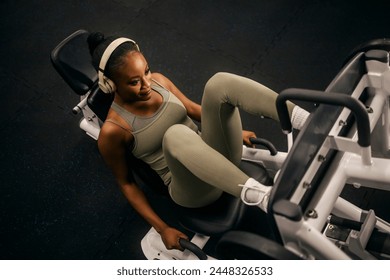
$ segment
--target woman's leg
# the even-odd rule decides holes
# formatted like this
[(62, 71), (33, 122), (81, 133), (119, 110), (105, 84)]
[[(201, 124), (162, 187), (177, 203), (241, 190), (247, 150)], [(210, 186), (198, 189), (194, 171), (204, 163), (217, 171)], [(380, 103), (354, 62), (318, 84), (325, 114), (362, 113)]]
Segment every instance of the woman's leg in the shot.
[(241, 189), (237, 186), (246, 182), (250, 178), (222, 155), (205, 143), (197, 133), (183, 125), (174, 125), (168, 129), (164, 136), (163, 145), (164, 155), (172, 175), (169, 187), (169, 191), (172, 198), (177, 204), (187, 207), (199, 207), (207, 205), (213, 202), (225, 191), (237, 197), (240, 197)]
[(237, 197), (241, 197), (244, 201), (253, 205), (257, 205), (266, 212), (270, 187), (265, 186), (249, 177), (225, 157), (205, 143), (198, 134), (186, 126), (177, 124), (169, 128), (165, 134), (163, 142), (164, 155), (172, 174), (171, 181), (169, 185), (169, 191), (172, 198), (177, 204), (187, 207), (201, 207), (210, 204), (219, 198), (223, 191)]
[[(254, 115), (268, 117), (278, 121), (278, 116), (275, 104), (277, 94), (270, 89), (250, 79), (232, 74), (228, 73), (217, 73), (206, 84), (202, 101), (202, 137), (205, 142), (213, 148), (217, 150), (236, 165), (240, 162), (242, 154), (242, 127), (240, 118), (238, 108)], [(294, 105), (289, 102), (288, 107), (291, 116)]]
[[(242, 125), (237, 107), (255, 115), (264, 116), (278, 120), (275, 105), (276, 93), (258, 83), (246, 78), (226, 73), (218, 73), (212, 77), (206, 85), (202, 103), (202, 138), (188, 128), (182, 125), (176, 125), (170, 128), (165, 135), (163, 144), (164, 154), (172, 174), (172, 180), (170, 186), (170, 193), (174, 201), (182, 206), (193, 207), (198, 207), (206, 205), (216, 200), (223, 191), (227, 192), (237, 197), (241, 197), (248, 202), (258, 204), (260, 208), (266, 211), (269, 188), (250, 178), (237, 167), (241, 159), (242, 153)], [(289, 102), (288, 107), (291, 114), (294, 108), (293, 104)]]

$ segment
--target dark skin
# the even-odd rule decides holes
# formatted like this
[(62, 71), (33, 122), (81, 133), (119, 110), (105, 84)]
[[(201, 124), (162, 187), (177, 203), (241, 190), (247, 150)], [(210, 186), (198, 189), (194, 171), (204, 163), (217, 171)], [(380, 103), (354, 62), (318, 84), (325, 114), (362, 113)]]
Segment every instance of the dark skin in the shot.
[[(180, 238), (189, 239), (185, 234), (165, 223), (153, 209), (142, 191), (134, 182), (128, 180), (129, 165), (127, 167), (126, 155), (129, 146), (134, 140), (133, 136), (130, 132), (132, 128), (113, 110), (109, 110), (107, 118), (116, 122), (122, 126), (109, 122), (104, 123), (101, 129), (98, 141), (98, 148), (107, 165), (111, 169), (122, 192), (131, 205), (161, 236), (163, 242), (167, 249), (176, 249), (183, 250), (178, 242)], [(115, 102), (133, 114), (140, 116), (150, 116), (154, 114), (162, 104), (162, 96), (151, 88), (152, 79), (156, 80), (175, 95), (183, 104), (187, 111), (188, 116), (194, 120), (200, 122), (201, 120), (201, 106), (187, 98), (170, 80), (161, 74), (151, 72), (144, 56), (139, 51), (129, 51), (124, 58), (124, 62), (119, 68), (114, 71), (112, 79), (116, 85)], [(249, 131), (243, 131), (243, 136), (244, 144), (252, 146), (248, 138), (256, 137), (254, 133)]]

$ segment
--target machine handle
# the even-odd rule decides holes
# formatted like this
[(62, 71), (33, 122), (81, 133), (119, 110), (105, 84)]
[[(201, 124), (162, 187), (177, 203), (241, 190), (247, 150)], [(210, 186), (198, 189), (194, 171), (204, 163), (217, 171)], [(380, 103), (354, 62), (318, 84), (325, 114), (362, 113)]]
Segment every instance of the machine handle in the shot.
[(72, 110), (73, 114), (77, 115), (77, 114), (81, 112), (83, 108), (87, 105), (87, 97), (83, 98)]
[(200, 248), (195, 244), (183, 238), (180, 238), (179, 241), (180, 246), (185, 249), (187, 249), (197, 256), (200, 260), (207, 260), (207, 255), (203, 252), (201, 248)]
[(249, 139), (251, 143), (257, 145), (261, 145), (265, 147), (269, 150), (271, 155), (273, 156), (277, 154), (278, 152), (274, 145), (269, 141), (265, 139), (261, 138), (257, 138), (251, 137)]
[(326, 104), (346, 107), (352, 111), (356, 118), (358, 131), (358, 144), (362, 147), (370, 147), (370, 125), (367, 111), (364, 105), (358, 100), (348, 95), (335, 93), (303, 89), (291, 88), (283, 91), (279, 94), (276, 100), (276, 105), (282, 129), (285, 133), (290, 133), (292, 130), (292, 126), (289, 115), (286, 102), (288, 100), (295, 100)]
[(337, 226), (346, 227), (350, 229), (360, 231), (363, 223), (343, 218), (333, 215), (328, 219), (328, 221), (329, 223)]

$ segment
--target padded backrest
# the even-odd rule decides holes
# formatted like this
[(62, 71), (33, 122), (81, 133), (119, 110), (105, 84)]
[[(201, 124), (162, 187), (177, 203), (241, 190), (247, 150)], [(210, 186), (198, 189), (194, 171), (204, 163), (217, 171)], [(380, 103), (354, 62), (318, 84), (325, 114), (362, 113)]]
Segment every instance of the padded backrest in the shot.
[(107, 94), (105, 93), (99, 88), (97, 82), (92, 88), (91, 92), (88, 96), (87, 102), (88, 106), (98, 117), (102, 122), (104, 122), (106, 118), (111, 105), (114, 98), (114, 94)]
[(354, 48), (349, 54), (344, 61), (343, 66), (350, 62), (350, 60), (354, 57), (359, 53), (366, 52), (372, 50), (383, 50), (389, 52), (390, 52), (390, 38), (383, 38), (379, 39), (376, 39), (370, 40), (359, 45)]
[(78, 30), (66, 38), (55, 47), (51, 53), (51, 61), (54, 67), (61, 76), (77, 95), (85, 95), (93, 86), (96, 82), (98, 77), (96, 71), (92, 65), (87, 43), (87, 39), (89, 32), (85, 30)]

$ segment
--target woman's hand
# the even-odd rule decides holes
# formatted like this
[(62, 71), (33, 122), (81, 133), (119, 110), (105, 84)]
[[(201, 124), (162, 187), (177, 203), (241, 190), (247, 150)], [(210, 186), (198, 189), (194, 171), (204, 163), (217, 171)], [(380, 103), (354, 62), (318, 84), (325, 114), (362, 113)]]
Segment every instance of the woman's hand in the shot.
[(243, 138), (243, 141), (244, 145), (249, 146), (247, 147), (251, 147), (253, 148), (254, 146), (255, 145), (250, 142), (250, 138), (256, 138), (256, 134), (252, 131), (249, 131), (243, 130), (242, 134)]
[(160, 233), (162, 240), (164, 244), (168, 250), (175, 249), (177, 249), (183, 251), (184, 249), (180, 246), (179, 241), (180, 237), (181, 238), (188, 240), (188, 237), (183, 233), (174, 228), (170, 227), (167, 227), (160, 232)]

